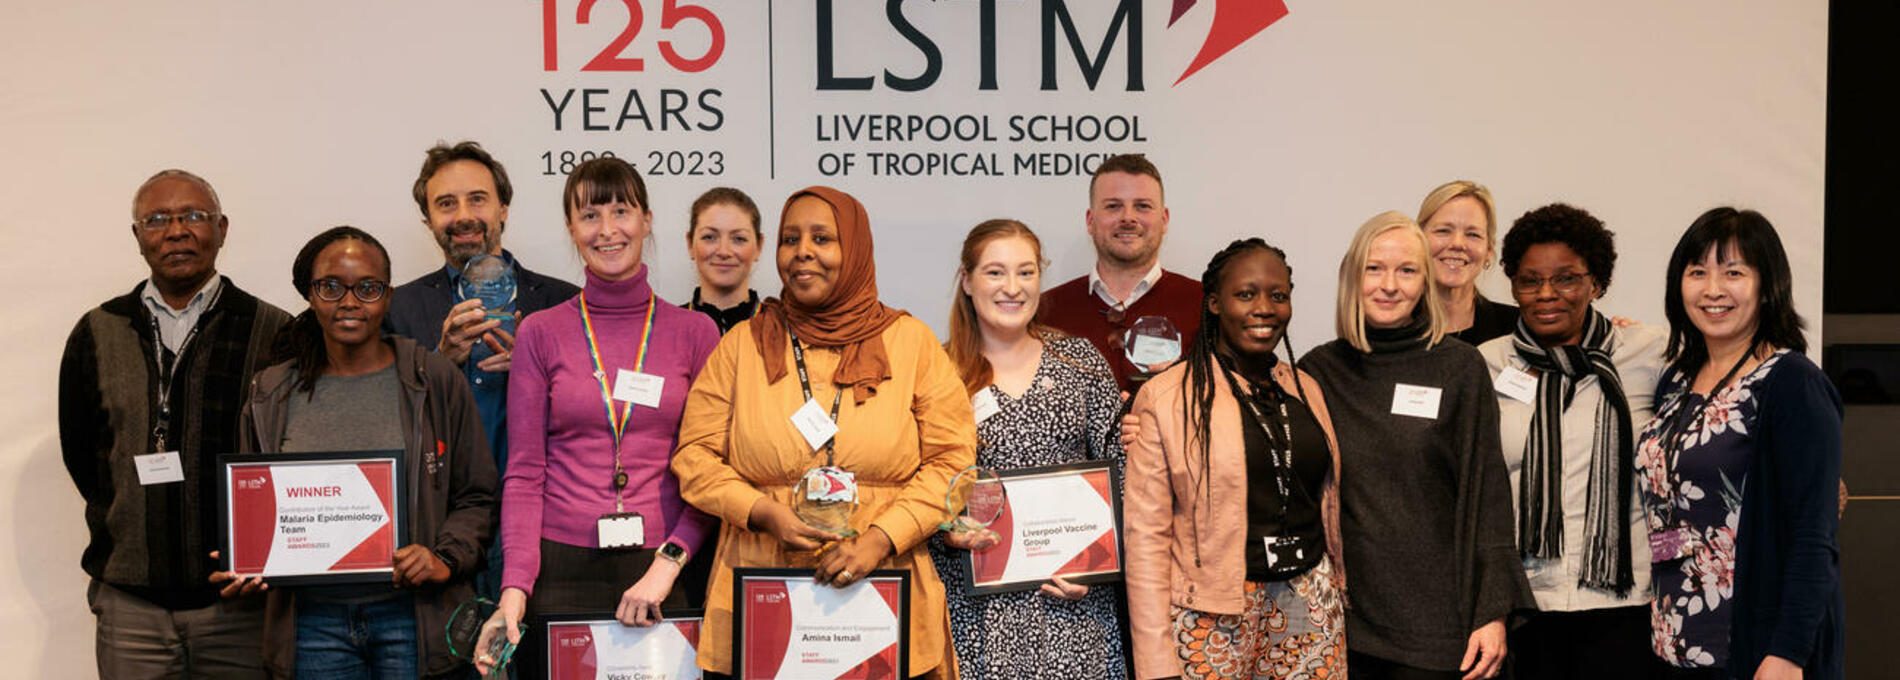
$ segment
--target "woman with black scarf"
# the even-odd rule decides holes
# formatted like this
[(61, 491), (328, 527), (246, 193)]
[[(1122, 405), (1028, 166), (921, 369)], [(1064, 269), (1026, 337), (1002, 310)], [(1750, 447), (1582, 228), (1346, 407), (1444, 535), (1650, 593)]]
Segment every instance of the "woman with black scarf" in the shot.
[(1620, 328), (1592, 305), (1609, 287), (1616, 255), (1612, 233), (1588, 211), (1555, 203), (1520, 216), (1504, 239), (1502, 263), (1520, 311), (1514, 333), (1479, 346), (1493, 377), (1500, 414), (1502, 450), (1516, 500), (1518, 547), (1539, 611), (1509, 635), (1517, 680), (1556, 678), (1648, 678), (1661, 669), (1649, 651), (1650, 619), (1647, 603), (1650, 566), (1647, 531), (1633, 481), (1633, 438), (1653, 417), (1654, 394), (1668, 337), (1660, 328), (1636, 325)]

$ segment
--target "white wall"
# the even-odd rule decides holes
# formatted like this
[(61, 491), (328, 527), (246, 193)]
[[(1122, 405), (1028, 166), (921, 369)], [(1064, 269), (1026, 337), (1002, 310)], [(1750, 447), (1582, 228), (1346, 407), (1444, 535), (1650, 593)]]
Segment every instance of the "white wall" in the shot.
[[(0, 602), (0, 654), (24, 677), (88, 674), (92, 631), (78, 559), (86, 534), (79, 501), (59, 461), (54, 421), (57, 363), (64, 337), (83, 310), (128, 289), (145, 274), (127, 225), (132, 191), (151, 172), (174, 165), (198, 172), (218, 186), (233, 227), (219, 266), (243, 287), (293, 311), (302, 307), (287, 281), (294, 250), (321, 228), (349, 222), (382, 236), (404, 281), (441, 264), (408, 195), (423, 149), (439, 139), (480, 139), (512, 169), (518, 190), (505, 243), (534, 268), (578, 280), (579, 266), (559, 224), (559, 177), (540, 175), (543, 151), (609, 149), (642, 162), (650, 150), (721, 151), (723, 176), (650, 179), (659, 235), (647, 256), (662, 296), (683, 299), (693, 276), (682, 247), (686, 204), (703, 188), (728, 183), (753, 193), (771, 220), (788, 191), (810, 183), (833, 183), (864, 198), (876, 227), (884, 299), (943, 329), (956, 244), (968, 227), (990, 216), (1019, 217), (1043, 233), (1056, 282), (1085, 272), (1093, 256), (1083, 232), (1084, 177), (923, 178), (823, 177), (815, 169), (820, 153), (887, 151), (1146, 151), (1164, 170), (1173, 219), (1163, 263), (1193, 277), (1228, 239), (1258, 234), (1288, 250), (1298, 286), (1293, 339), (1301, 350), (1329, 338), (1336, 266), (1352, 229), (1380, 210), (1413, 211), (1431, 186), (1461, 176), (1489, 184), (1505, 220), (1557, 199), (1589, 208), (1618, 233), (1621, 258), (1605, 310), (1660, 323), (1662, 269), (1675, 238), (1702, 209), (1731, 202), (1760, 209), (1779, 226), (1794, 262), (1799, 306), (1818, 322), (1820, 305), (1826, 37), (1826, 3), (1612, 2), (1292, 2), (1291, 14), (1185, 82), (1171, 86), (1211, 25), (1216, 0), (1204, 0), (1170, 29), (1163, 0), (1145, 0), (1144, 91), (1125, 92), (1124, 40), (1092, 93), (1059, 41), (1059, 91), (1039, 91), (1039, 0), (1000, 0), (998, 91), (977, 91), (977, 2), (907, 2), (904, 13), (943, 49), (943, 75), (925, 92), (817, 92), (812, 1), (705, 0), (726, 29), (725, 52), (711, 69), (690, 75), (667, 68), (653, 41), (671, 38), (688, 57), (705, 52), (707, 38), (690, 23), (663, 32), (658, 0), (644, 0), (644, 28), (626, 54), (647, 59), (643, 73), (582, 73), (575, 70), (626, 24), (621, 3), (600, 2), (588, 27), (574, 24), (575, 1), (559, 0), (560, 70), (542, 70), (541, 2), (272, 3), (201, 0), (182, 3), (16, 2), (0, 32), (0, 229), (8, 246), (3, 371), (10, 390), (0, 398), (0, 508)], [(815, 140), (814, 116), (865, 112), (991, 114), (1079, 113), (1139, 115), (1147, 144), (852, 143)], [(718, 131), (584, 132), (574, 116), (557, 132), (540, 88), (610, 87), (610, 118), (632, 87), (657, 111), (659, 89), (720, 90)], [(918, 73), (924, 60), (884, 19), (882, 1), (837, 0), (837, 74)], [(1082, 36), (1096, 50), (1113, 6), (1101, 0), (1068, 0)], [(762, 292), (778, 289), (769, 265), (754, 276)]]

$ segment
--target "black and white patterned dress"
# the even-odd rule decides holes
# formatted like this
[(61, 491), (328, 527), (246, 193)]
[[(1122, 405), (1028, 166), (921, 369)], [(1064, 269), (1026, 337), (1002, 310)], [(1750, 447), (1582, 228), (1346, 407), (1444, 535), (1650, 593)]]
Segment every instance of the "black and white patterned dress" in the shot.
[[(969, 574), (966, 555), (935, 538), (930, 541), (932, 557), (947, 589), (952, 639), (964, 680), (1124, 678), (1128, 675), (1116, 607), (1122, 588), (1117, 584), (1097, 584), (1079, 601), (1064, 601), (1031, 591), (984, 595), (968, 593)], [(978, 464), (1001, 470), (1105, 459), (1114, 461), (1119, 475), (1124, 454), (1113, 433), (1119, 408), (1119, 395), (1108, 364), (1086, 339), (1066, 338), (1045, 343), (1034, 379), (1020, 398), (1013, 398), (992, 386), (985, 388), (995, 397), (999, 410), (978, 424)]]

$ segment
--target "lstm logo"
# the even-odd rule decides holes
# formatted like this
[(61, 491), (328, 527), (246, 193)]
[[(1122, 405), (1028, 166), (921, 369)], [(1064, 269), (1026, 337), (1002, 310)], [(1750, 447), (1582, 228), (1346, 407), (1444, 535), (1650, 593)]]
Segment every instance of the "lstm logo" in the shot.
[[(1095, 90), (1119, 44), (1126, 66), (1125, 91), (1144, 91), (1144, 63), (1143, 0), (1116, 0), (1102, 39), (1091, 49), (1070, 8), (1070, 0), (1031, 0), (1037, 5), (1041, 90), (1058, 90), (1058, 72), (1065, 56), (1073, 58), (1089, 90)], [(1215, 9), (1207, 38), (1176, 84), (1209, 65), (1289, 13), (1283, 0), (1207, 0)], [(907, 0), (884, 0), (884, 14), (889, 26), (923, 56), (923, 69), (905, 75), (885, 69), (880, 78), (887, 89), (914, 93), (932, 87), (942, 74), (945, 55), (938, 38), (924, 31), (906, 11)], [(880, 75), (841, 74), (836, 57), (836, 0), (816, 0), (814, 7), (817, 31), (816, 40), (817, 90), (872, 90)], [(998, 55), (999, 23), (998, 0), (978, 0), (978, 90), (998, 90)], [(1172, 0), (1170, 28), (1200, 0)], [(1091, 12), (1108, 4), (1105, 0), (1086, 0)], [(900, 60), (908, 64), (914, 60), (906, 54)]]
[[(1208, 0), (1215, 5), (1213, 21), (1205, 41), (1193, 60), (1176, 81), (1177, 85), (1199, 70), (1210, 64), (1288, 14), (1284, 0)], [(1169, 22), (1171, 28), (1198, 0), (1175, 0)]]

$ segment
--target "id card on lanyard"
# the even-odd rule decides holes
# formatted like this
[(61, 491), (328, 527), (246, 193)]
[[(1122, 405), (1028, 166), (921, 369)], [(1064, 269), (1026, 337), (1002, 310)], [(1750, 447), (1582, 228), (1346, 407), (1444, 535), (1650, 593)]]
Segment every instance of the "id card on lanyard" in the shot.
[[(645, 544), (644, 518), (639, 513), (625, 512), (624, 493), (630, 481), (620, 458), (625, 429), (635, 403), (657, 409), (665, 378), (644, 374), (644, 363), (650, 344), (656, 298), (650, 290), (635, 366), (632, 371), (619, 369), (614, 386), (610, 386), (583, 291), (578, 297), (584, 330), (594, 370), (593, 375), (599, 384), (613, 443), (613, 474), (611, 480), (615, 506), (613, 513), (600, 516), (597, 520), (597, 537), (601, 549), (638, 548)], [(621, 401), (621, 408), (616, 412), (614, 401)]]

